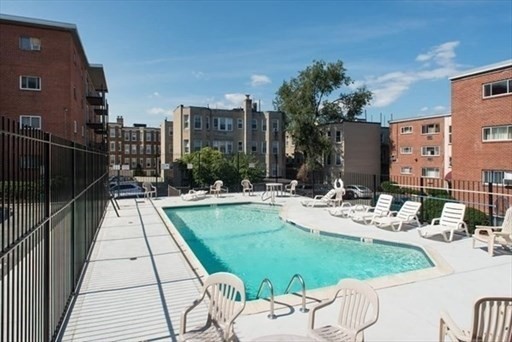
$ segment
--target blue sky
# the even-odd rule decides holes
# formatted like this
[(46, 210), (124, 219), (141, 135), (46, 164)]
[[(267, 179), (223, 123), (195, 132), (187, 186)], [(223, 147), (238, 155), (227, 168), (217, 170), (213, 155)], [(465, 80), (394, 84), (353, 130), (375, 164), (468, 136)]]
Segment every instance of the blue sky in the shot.
[(172, 111), (181, 104), (188, 106), (209, 106), (213, 108), (231, 108), (240, 106), (245, 93), (259, 102), (262, 110), (273, 110), (272, 101), (279, 86), (316, 60), (331, 62), (342, 60), (349, 76), (359, 85), (364, 84), (374, 92), (374, 101), (366, 110), (367, 119), (374, 121), (404, 118), (450, 112), (450, 76), (465, 70), (498, 62), (512, 58), (512, 0), (464, 1), (299, 1), (242, 0), (222, 1), (98, 1), (23, 1), (1, 0), (0, 13), (71, 23), (76, 25), (90, 63), (104, 64), (109, 89), (110, 121), (120, 114), (127, 124), (146, 123), (150, 126), (158, 126), (165, 118), (172, 119)]

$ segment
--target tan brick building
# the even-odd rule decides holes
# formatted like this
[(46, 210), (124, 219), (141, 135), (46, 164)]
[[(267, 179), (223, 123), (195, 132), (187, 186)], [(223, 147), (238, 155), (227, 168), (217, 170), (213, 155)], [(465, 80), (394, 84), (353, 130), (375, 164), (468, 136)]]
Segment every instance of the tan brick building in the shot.
[(393, 120), (389, 122), (390, 155), (390, 167), (389, 174), (392, 179), (396, 179), (396, 177), (403, 177), (437, 179), (442, 179), (448, 175), (451, 170), (450, 157), (451, 159), (451, 142), (450, 138), (451, 122), (451, 118), (450, 114), (443, 114), (397, 120)]
[(75, 25), (71, 24), (0, 14), (0, 115), (20, 122), (20, 124), (47, 131), (57, 136), (85, 145), (97, 147), (106, 142), (106, 125), (108, 121), (108, 105), (104, 94), (108, 91), (103, 66), (89, 63)]
[(226, 109), (211, 109), (206, 107), (178, 106), (173, 113), (173, 120), (174, 124), (173, 131), (173, 160), (179, 159), (185, 154), (195, 151), (208, 146), (227, 154), (245, 153), (254, 155), (258, 161), (265, 165), (267, 177), (285, 177), (285, 159), (283, 113), (275, 111), (262, 112), (257, 110), (256, 103), (252, 103), (250, 96), (246, 95), (242, 108)]
[(134, 124), (132, 128), (124, 126), (124, 121), (122, 116), (118, 116), (116, 122), (108, 123), (109, 131), (109, 159), (111, 174), (114, 169), (114, 165), (125, 165), (125, 171), (129, 170), (131, 172), (123, 172), (124, 175), (133, 175), (139, 172), (139, 175), (152, 176), (160, 173), (161, 149), (161, 145), (160, 128), (148, 127), (144, 124)]
[(452, 160), (454, 180), (462, 180), (481, 181), (485, 183), (492, 182), (496, 184), (502, 184), (504, 179), (507, 175), (512, 178), (512, 59), (491, 65), (485, 66), (462, 73), (451, 78), (451, 89), (453, 140), (453, 153)]

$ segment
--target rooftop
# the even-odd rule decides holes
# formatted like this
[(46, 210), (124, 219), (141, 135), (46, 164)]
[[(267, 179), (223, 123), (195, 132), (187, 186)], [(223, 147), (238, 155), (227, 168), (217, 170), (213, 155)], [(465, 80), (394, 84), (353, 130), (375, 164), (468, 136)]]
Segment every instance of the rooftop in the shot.
[[(120, 199), (119, 218), (110, 204), (96, 239), (84, 277), (62, 336), (62, 340), (145, 340), (178, 338), (181, 312), (197, 298), (201, 287), (202, 267), (184, 256), (183, 250), (188, 249), (172, 233), (174, 229), (160, 208), (185, 205), (251, 202), (262, 203), (259, 194), (252, 196), (228, 193), (219, 198), (210, 196), (200, 201), (185, 202), (179, 196), (154, 199)], [(364, 332), (368, 341), (436, 341), (438, 337), (440, 310), (446, 310), (460, 326), (469, 328), (473, 303), (478, 297), (494, 295), (512, 296), (512, 252), (496, 252), (494, 257), (489, 256), (485, 248), (472, 248), (472, 239), (458, 235), (451, 244), (435, 239), (421, 239), (414, 229), (398, 232), (355, 223), (350, 220), (329, 215), (325, 208), (304, 208), (300, 203), (301, 197), (277, 197), (277, 203), (281, 205), (280, 215), (304, 227), (347, 235), (407, 243), (422, 247), (434, 260), (437, 268), (375, 279), (368, 281), (377, 291), (380, 301), (380, 314), (377, 323)], [(249, 302), (243, 314), (236, 321), (235, 329), (240, 341), (261, 340), (273, 341), (276, 335), (288, 334), (306, 337), (308, 313), (299, 312), (300, 300), (296, 295), (277, 296), (276, 301), (289, 304), (276, 306), (277, 320), (267, 319), (268, 301)], [(330, 288), (308, 291), (308, 307), (330, 294)], [(318, 323), (327, 322), (336, 315), (333, 306), (317, 317)], [(196, 325), (204, 316), (194, 315), (190, 324)]]
[(483, 66), (468, 70), (460, 74), (452, 76), (450, 79), (451, 81), (458, 79), (483, 73), (489, 72), (505, 68), (512, 67), (512, 59), (508, 59), (510, 60), (507, 60), (495, 63), (489, 65)]

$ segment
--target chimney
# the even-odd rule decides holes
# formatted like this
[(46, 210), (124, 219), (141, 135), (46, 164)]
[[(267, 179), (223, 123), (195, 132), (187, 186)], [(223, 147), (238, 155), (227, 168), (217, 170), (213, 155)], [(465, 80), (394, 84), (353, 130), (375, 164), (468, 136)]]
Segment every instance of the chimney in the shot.
[(117, 124), (120, 124), (122, 126), (124, 125), (124, 121), (122, 116), (117, 116)]

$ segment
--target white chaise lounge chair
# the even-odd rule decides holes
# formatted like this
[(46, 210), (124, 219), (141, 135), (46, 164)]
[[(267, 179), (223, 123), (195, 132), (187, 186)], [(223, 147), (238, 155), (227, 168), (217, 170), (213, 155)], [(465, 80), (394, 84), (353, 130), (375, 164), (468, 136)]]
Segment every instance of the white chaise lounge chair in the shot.
[(210, 194), (215, 194), (218, 198), (222, 192), (228, 192), (228, 188), (224, 187), (223, 186), (223, 181), (221, 180), (216, 180), (213, 185), (210, 186)]
[(198, 200), (203, 199), (206, 197), (207, 191), (205, 190), (195, 190), (191, 189), (187, 194), (182, 194), (181, 197), (183, 200), (190, 201)]
[(476, 240), (487, 244), (488, 252), (490, 256), (493, 256), (494, 250), (495, 245), (512, 248), (512, 207), (507, 209), (503, 222), (501, 226), (477, 226), (473, 235), (473, 248), (475, 248)]
[(241, 181), (242, 189), (242, 193), (244, 196), (246, 192), (247, 193), (250, 195), (254, 194), (253, 193), (253, 186), (251, 182), (247, 179), (245, 179)]
[(444, 342), (447, 335), (451, 341), (459, 341), (500, 342), (508, 342), (512, 341), (512, 297), (485, 297), (477, 300), (474, 306), (471, 328), (469, 331), (460, 329), (447, 312), (441, 312), (439, 336), (439, 341)]
[(373, 224), (379, 227), (390, 227), (394, 231), (401, 231), (402, 225), (416, 223), (418, 227), (420, 227), (420, 223), (417, 215), (421, 206), (421, 202), (410, 201), (406, 201), (399, 210), (398, 212), (394, 211), (391, 211), (388, 216), (381, 217), (377, 217), (373, 219)]
[(311, 200), (305, 200), (301, 202), (303, 206), (309, 207), (324, 206), (328, 206), (332, 205), (333, 207), (338, 205), (338, 206), (342, 204), (343, 188), (337, 189), (332, 189), (324, 195), (317, 195)]
[(464, 204), (456, 203), (446, 202), (443, 207), (442, 213), (440, 218), (434, 218), (430, 225), (418, 228), (418, 232), (420, 236), (426, 238), (437, 235), (442, 235), (445, 241), (450, 242), (453, 240), (454, 231), (464, 231), (469, 238), (469, 234), (466, 223), (463, 221), (466, 207)]
[[(364, 341), (364, 330), (376, 323), (379, 315), (379, 301), (378, 296), (374, 289), (369, 285), (362, 281), (354, 279), (343, 279), (337, 285), (335, 294), (331, 300), (324, 301), (312, 308), (309, 314), (308, 327), (308, 332), (310, 336), (316, 340), (329, 341)], [(315, 315), (318, 310), (327, 306), (335, 302), (339, 296), (338, 300), (341, 304), (337, 321), (333, 324), (315, 328)]]
[(290, 184), (285, 185), (284, 191), (288, 193), (289, 193), (290, 197), (291, 196), (296, 194), (296, 186), (298, 185), (298, 181), (296, 180), (292, 180), (290, 183)]
[[(201, 297), (193, 302), (193, 304), (184, 311), (181, 316), (180, 332), (179, 341), (235, 341), (237, 340), (233, 327), (234, 321), (241, 313), (245, 307), (246, 301), (244, 284), (242, 280), (231, 273), (219, 272), (211, 275), (205, 280)], [(187, 322), (187, 314), (205, 299), (208, 294), (208, 313), (205, 325), (188, 331), (186, 326)], [(193, 320), (197, 320), (196, 316)]]
[(365, 224), (371, 224), (376, 218), (386, 216), (389, 214), (391, 205), (393, 200), (393, 196), (386, 194), (380, 194), (376, 204), (374, 207), (364, 207), (364, 210), (359, 210), (358, 211), (356, 207), (349, 215), (354, 221), (359, 221)]

